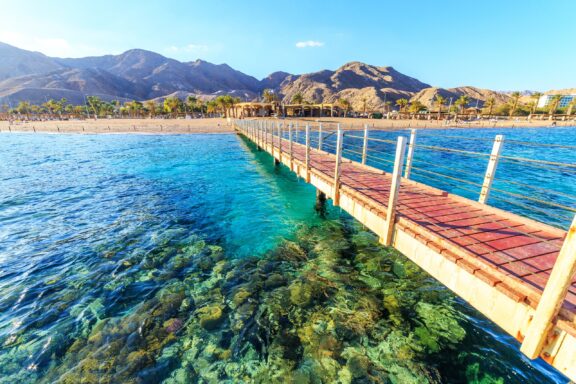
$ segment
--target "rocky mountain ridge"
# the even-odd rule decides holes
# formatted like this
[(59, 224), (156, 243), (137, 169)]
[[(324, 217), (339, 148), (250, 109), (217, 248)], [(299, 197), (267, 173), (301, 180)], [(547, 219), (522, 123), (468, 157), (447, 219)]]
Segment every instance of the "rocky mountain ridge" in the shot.
[(289, 104), (295, 95), (299, 94), (308, 102), (326, 103), (335, 102), (341, 98), (348, 99), (355, 110), (380, 110), (402, 98), (420, 102), (428, 107), (432, 106), (435, 95), (439, 94), (447, 99), (467, 95), (471, 105), (482, 105), (489, 98), (494, 97), (497, 103), (506, 103), (511, 97), (505, 93), (472, 87), (444, 88), (433, 87), (419, 80), (401, 73), (389, 66), (375, 66), (355, 61), (347, 63), (335, 70), (327, 70), (297, 75), (279, 71), (260, 80), (236, 70), (225, 64), (214, 64), (201, 60), (183, 62), (163, 56), (157, 53), (140, 49), (132, 49), (121, 54), (79, 58), (53, 58), (38, 52), (28, 51), (0, 42), (0, 103), (14, 105), (23, 100), (38, 104), (51, 98), (58, 99), (65, 96), (69, 102), (81, 104), (87, 95), (96, 95), (106, 100), (138, 100), (161, 99), (169, 95), (185, 96), (191, 94), (208, 99), (223, 94), (231, 94), (246, 102), (258, 99), (264, 89), (272, 89), (282, 102)]

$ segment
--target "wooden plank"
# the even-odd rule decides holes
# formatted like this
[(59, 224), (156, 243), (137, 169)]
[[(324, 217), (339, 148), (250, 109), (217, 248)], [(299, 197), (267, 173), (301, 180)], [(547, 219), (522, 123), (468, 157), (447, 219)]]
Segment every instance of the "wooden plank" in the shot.
[(552, 321), (557, 315), (567, 293), (576, 269), (576, 216), (575, 216), (554, 266), (543, 293), (525, 338), (521, 346), (521, 351), (528, 357), (533, 359), (539, 356), (548, 336), (549, 332), (553, 325)]

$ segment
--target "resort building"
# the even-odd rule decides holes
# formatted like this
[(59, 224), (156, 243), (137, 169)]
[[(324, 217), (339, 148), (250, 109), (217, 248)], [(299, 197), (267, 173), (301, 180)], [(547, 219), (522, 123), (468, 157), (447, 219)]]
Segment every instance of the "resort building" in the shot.
[(268, 116), (289, 117), (340, 117), (345, 111), (337, 105), (329, 103), (323, 104), (283, 104), (276, 102), (269, 103), (259, 102), (243, 102), (234, 105), (232, 115), (245, 118), (248, 117), (264, 117)]
[[(562, 97), (558, 105), (558, 108), (564, 108), (568, 107), (571, 102), (576, 98), (576, 94), (573, 94), (569, 95), (562, 95)], [(551, 95), (543, 95), (539, 98), (537, 106), (539, 108), (543, 108), (548, 106), (555, 95), (549, 94)]]

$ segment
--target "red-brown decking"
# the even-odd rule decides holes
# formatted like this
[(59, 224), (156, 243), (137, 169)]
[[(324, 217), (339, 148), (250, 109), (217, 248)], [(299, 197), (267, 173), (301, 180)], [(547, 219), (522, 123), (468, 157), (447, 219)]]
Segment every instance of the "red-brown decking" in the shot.
[[(524, 301), (535, 307), (545, 286), (563, 242), (566, 232), (484, 205), (411, 181), (403, 180), (400, 189), (397, 210), (397, 225), (414, 237), (494, 287), (519, 301)], [(391, 174), (350, 161), (344, 161), (341, 165), (341, 183), (343, 190), (352, 194), (373, 210), (385, 217), (391, 179)], [(310, 155), (310, 171), (329, 182), (333, 181), (336, 156), (311, 148)], [(576, 312), (576, 277), (572, 282), (562, 310), (571, 314)], [(305, 163), (305, 146), (293, 142), (293, 159)], [(282, 150), (286, 157), (290, 143), (283, 139)], [(275, 149), (279, 144), (276, 137)]]

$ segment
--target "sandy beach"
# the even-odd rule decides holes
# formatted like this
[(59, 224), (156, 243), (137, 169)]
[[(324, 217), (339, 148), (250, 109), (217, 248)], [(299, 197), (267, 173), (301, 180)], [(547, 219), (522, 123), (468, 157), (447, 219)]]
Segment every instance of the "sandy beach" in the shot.
[[(18, 121), (10, 123), (6, 121), (0, 121), (0, 132), (61, 133), (100, 134), (128, 133), (135, 134), (168, 134), (231, 133), (235, 130), (225, 118), (205, 118), (203, 119), (110, 119), (88, 120), (54, 121), (30, 121), (26, 122)], [(292, 122), (301, 125), (308, 123), (315, 124), (322, 122), (326, 129), (335, 129), (338, 123), (344, 129), (362, 129), (366, 123), (372, 129), (407, 129), (411, 128), (426, 129), (441, 129), (450, 128), (473, 129), (496, 128), (544, 128), (552, 126), (549, 120), (515, 120), (479, 121), (452, 123), (448, 124), (444, 121), (430, 120), (391, 120), (344, 118), (325, 118), (273, 119), (285, 123)], [(576, 127), (576, 121), (556, 121), (556, 127)]]
[(203, 119), (113, 119), (54, 121), (40, 121), (16, 122), (0, 121), (0, 132), (27, 132), (97, 134), (126, 133), (147, 134), (183, 134), (206, 133), (229, 133), (233, 132), (233, 128), (227, 123), (226, 119), (220, 118), (207, 118)]

